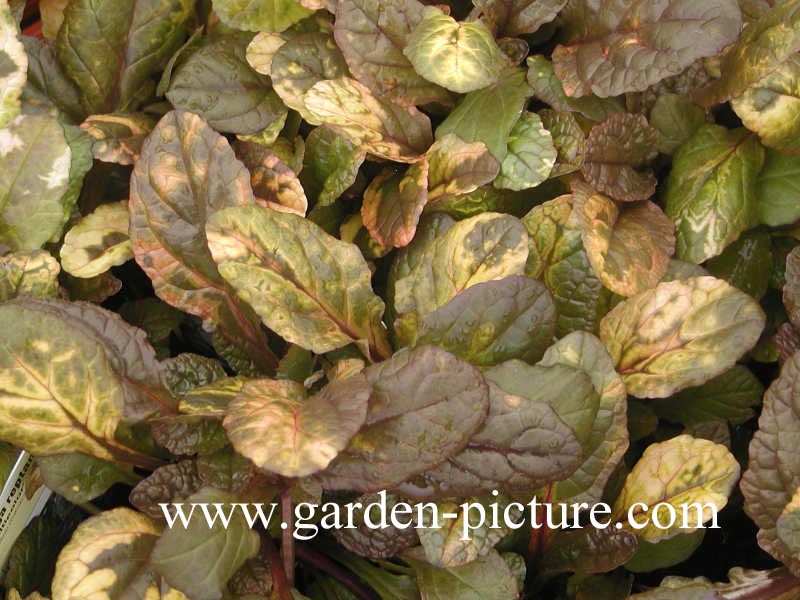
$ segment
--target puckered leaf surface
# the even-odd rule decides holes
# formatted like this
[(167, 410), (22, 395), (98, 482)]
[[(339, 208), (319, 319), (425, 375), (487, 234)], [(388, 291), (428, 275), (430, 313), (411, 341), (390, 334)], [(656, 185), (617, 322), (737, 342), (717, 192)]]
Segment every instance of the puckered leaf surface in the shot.
[(364, 424), (371, 387), (361, 375), (333, 382), (308, 399), (303, 385), (290, 380), (257, 380), (246, 383), (228, 407), (224, 425), (235, 449), (265, 470), (276, 472), (286, 477), (303, 477), (325, 468), (338, 453), (345, 448), (350, 439)]
[(341, 77), (336, 79), (320, 81), (312, 86), (303, 97), (304, 104), (315, 122), (324, 124), (347, 137), (352, 142), (370, 153), (383, 158), (400, 162), (416, 162), (433, 141), (429, 117), (413, 107), (406, 108), (374, 96), (370, 90), (358, 81), (347, 77)]
[(701, 384), (731, 368), (742, 355), (755, 344), (764, 326), (765, 319), (763, 311), (751, 297), (715, 277), (693, 277), (687, 279), (662, 283), (619, 304), (606, 315), (600, 324), (600, 337), (610, 354), (630, 394), (640, 397), (664, 397), (688, 387)]
[(744, 496), (747, 512), (759, 528), (758, 538), (759, 546), (786, 565), (796, 574), (800, 573), (800, 563), (795, 552), (778, 533), (778, 521), (800, 488), (800, 462), (792, 441), (800, 432), (800, 420), (798, 416), (798, 374), (800, 367), (800, 353), (796, 353), (783, 367), (780, 376), (771, 384), (764, 397), (764, 405), (759, 421), (759, 427), (749, 446), (750, 463), (743, 475), (740, 487)]
[[(431, 346), (423, 346), (414, 350), (400, 352), (390, 359), (367, 368), (363, 373), (373, 389), (369, 401), (365, 426), (353, 437), (348, 446), (319, 477), (325, 488), (332, 489), (347, 489), (368, 492), (390, 488), (425, 470), (440, 464), (464, 447), (485, 420), (489, 406), (488, 386), (478, 370), (445, 351)], [(414, 444), (408, 445), (409, 436), (413, 436)]]
[(665, 213), (675, 222), (677, 243), (676, 250), (677, 258), (698, 263), (719, 254), (744, 231), (757, 224), (758, 212), (756, 201), (756, 178), (764, 161), (764, 151), (754, 136), (743, 129), (728, 130), (718, 125), (704, 125), (675, 154), (665, 193)]
[(360, 344), (368, 355), (387, 357), (390, 353), (381, 319), (385, 305), (372, 291), (368, 266), (355, 245), (335, 239), (313, 223), (296, 215), (256, 206), (221, 210), (210, 218), (208, 226), (209, 246), (222, 275), (254, 309), (268, 326), (289, 341), (319, 353), (327, 352), (354, 342)]
[(162, 69), (171, 55), (182, 43), (194, 4), (189, 0), (80, 0), (69, 3), (65, 9), (56, 42), (57, 55), (70, 77), (78, 86), (84, 108), (90, 115), (136, 109), (143, 100), (142, 95), (150, 77)]
[(655, 191), (656, 179), (649, 169), (641, 169), (656, 157), (658, 140), (656, 130), (648, 124), (644, 116), (625, 113), (618, 113), (592, 128), (586, 139), (586, 153), (581, 172), (589, 183), (599, 191), (606, 194), (619, 201), (632, 201), (645, 200), (651, 197)]
[(655, 3), (643, 0), (622, 3), (604, 1), (593, 4), (583, 24), (586, 29), (581, 36), (568, 44), (557, 46), (553, 54), (554, 67), (567, 95), (577, 97), (593, 93), (601, 97), (615, 96), (627, 92), (641, 91), (667, 77), (678, 74), (698, 59), (715, 55), (736, 39), (741, 29), (741, 13), (735, 0), (673, 0)]
[[(707, 440), (692, 437), (684, 434), (663, 442), (650, 445), (627, 477), (622, 490), (613, 507), (612, 520), (619, 521), (633, 517), (641, 524), (644, 509), (631, 510), (634, 503), (640, 502), (649, 507), (662, 503), (670, 504), (675, 511), (695, 502), (703, 507), (693, 516), (695, 528), (712, 518), (712, 505), (718, 512), (727, 504), (728, 498), (739, 477), (740, 465), (725, 447)], [(655, 542), (688, 532), (692, 527), (682, 528), (683, 523), (679, 518), (672, 527), (658, 527), (652, 520), (654, 515), (647, 515), (652, 519), (647, 527), (633, 530), (637, 536), (649, 542)], [(659, 506), (655, 518), (661, 524), (669, 523), (669, 510), (664, 506)], [(625, 524), (631, 525), (630, 521), (624, 520)]]
[(139, 417), (163, 411), (172, 412), (171, 397), (163, 386), (161, 370), (143, 332), (126, 324), (116, 315), (91, 304), (27, 298), (0, 304), (0, 318), (7, 333), (0, 348), (0, 410), (4, 414), (0, 437), (34, 453), (43, 455), (82, 452), (104, 459), (130, 460), (134, 464), (150, 464), (154, 463), (116, 440), (117, 427), (125, 416)]
[(447, 102), (450, 96), (447, 90), (423, 78), (415, 69), (403, 51), (413, 30), (421, 22), (424, 5), (417, 0), (343, 0), (337, 3), (334, 33), (337, 44), (341, 49), (350, 70), (361, 82), (377, 94), (385, 96), (397, 103), (406, 106), (438, 101)]
[(142, 157), (137, 163), (131, 181), (130, 216), (130, 236), (136, 260), (152, 280), (157, 294), (167, 303), (203, 318), (209, 328), (218, 327), (221, 334), (236, 346), (241, 345), (256, 363), (268, 367), (273, 357), (256, 316), (248, 306), (242, 304), (219, 273), (206, 243), (205, 223), (212, 213), (228, 207), (255, 203), (249, 174), (242, 163), (237, 160), (226, 140), (214, 131), (199, 116), (175, 110), (163, 117), (143, 148)]
[(648, 201), (618, 205), (607, 197), (588, 189), (576, 195), (574, 215), (580, 224), (582, 238), (587, 255), (592, 267), (608, 289), (623, 296), (631, 296), (655, 286), (665, 275), (675, 246), (674, 225), (655, 203)]

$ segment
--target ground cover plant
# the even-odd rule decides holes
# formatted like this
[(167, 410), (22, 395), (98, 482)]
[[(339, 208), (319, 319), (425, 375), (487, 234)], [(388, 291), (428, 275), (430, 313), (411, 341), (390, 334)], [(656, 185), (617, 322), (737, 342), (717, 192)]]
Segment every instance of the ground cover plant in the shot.
[[(280, 600), (743, 599), (800, 598), (800, 183), (800, 0), (453, 0), (443, 5), (405, 0), (0, 0), (0, 438), (5, 464), (22, 448), (37, 459), (34, 476), (57, 494), (15, 542), (2, 580), (7, 598), (23, 600)], [(298, 503), (370, 503), (385, 489), (390, 502), (431, 502), (452, 515), (440, 529), (329, 529), (308, 540), (296, 540)], [(593, 505), (606, 501), (621, 528), (479, 527), (464, 541), (465, 501), (504, 507), (532, 501), (584, 504), (583, 523)], [(159, 503), (279, 503), (280, 518), (265, 530), (235, 513), (228, 526), (168, 527)], [(697, 501), (718, 508), (720, 529), (634, 528), (626, 515), (636, 502), (676, 506)]]

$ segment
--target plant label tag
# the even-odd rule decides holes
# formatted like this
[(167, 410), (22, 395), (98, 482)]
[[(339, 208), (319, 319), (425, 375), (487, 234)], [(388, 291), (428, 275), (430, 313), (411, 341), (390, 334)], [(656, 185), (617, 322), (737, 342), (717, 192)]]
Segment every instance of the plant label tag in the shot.
[(19, 536), (30, 521), (41, 513), (51, 494), (50, 490), (44, 486), (38, 474), (35, 461), (28, 452), (21, 451), (0, 493), (0, 563), (4, 572), (8, 557), (14, 544)]

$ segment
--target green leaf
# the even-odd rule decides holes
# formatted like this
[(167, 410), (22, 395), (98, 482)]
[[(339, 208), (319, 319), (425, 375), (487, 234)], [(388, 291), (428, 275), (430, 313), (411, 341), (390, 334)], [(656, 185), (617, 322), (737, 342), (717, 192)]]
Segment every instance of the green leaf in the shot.
[(215, 503), (222, 503), (222, 510), (228, 509), (231, 516), (229, 526), (223, 527), (218, 519), (212, 528), (200, 514), (194, 514), (186, 528), (179, 523), (163, 532), (153, 548), (151, 559), (152, 568), (162, 576), (166, 582), (182, 591), (194, 600), (218, 600), (222, 598), (225, 584), (246, 560), (255, 556), (259, 548), (258, 534), (250, 529), (243, 515), (230, 505), (236, 501), (235, 496), (210, 488), (204, 488), (186, 499), (187, 503), (207, 502), (213, 507)]
[(181, 414), (207, 416), (222, 419), (225, 415), (229, 403), (238, 395), (247, 379), (240, 377), (226, 377), (193, 389), (185, 394), (180, 401), (179, 407)]
[(700, 127), (708, 122), (707, 114), (688, 98), (675, 94), (666, 94), (658, 97), (650, 112), (650, 122), (653, 128), (657, 130), (659, 135), (658, 150), (665, 154), (672, 154), (697, 131)]
[(416, 162), (432, 142), (430, 119), (414, 107), (405, 108), (375, 96), (368, 88), (356, 80), (344, 76), (336, 79), (320, 81), (312, 86), (303, 98), (306, 108), (316, 123), (324, 124), (345, 136), (364, 150), (379, 157), (398, 162)]
[(0, 303), (19, 296), (54, 297), (58, 294), (58, 276), (60, 269), (58, 262), (47, 252), (43, 250), (35, 250), (28, 252), (13, 253), (0, 257)]
[(596, 331), (600, 320), (609, 308), (610, 295), (591, 266), (577, 223), (571, 220), (573, 200), (572, 195), (564, 195), (535, 207), (523, 218), (529, 237), (530, 252), (525, 271), (529, 277), (542, 280), (553, 295), (558, 316), (556, 334), (562, 336), (576, 330)]
[(772, 246), (770, 236), (764, 230), (752, 230), (743, 234), (738, 240), (733, 243), (721, 254), (713, 258), (706, 263), (706, 270), (712, 275), (725, 280), (732, 285), (757, 299), (761, 299), (767, 291), (772, 263)]
[[(567, 582), (571, 589), (574, 585), (576, 600), (626, 600), (630, 595), (634, 579), (632, 575), (620, 570), (607, 574), (583, 575), (579, 574), (573, 575)], [(688, 600), (684, 598), (680, 600)]]
[(527, 81), (533, 92), (534, 96), (558, 111), (565, 112), (577, 112), (591, 121), (600, 122), (608, 118), (613, 114), (625, 111), (625, 104), (616, 98), (602, 98), (592, 95), (575, 98), (568, 96), (565, 92), (561, 82), (555, 73), (553, 65), (548, 59), (541, 55), (529, 56), (526, 62), (528, 67)]
[(152, 94), (153, 86), (148, 84), (151, 77), (162, 69), (169, 58), (182, 43), (193, 8), (192, 0), (74, 0), (66, 7), (63, 15), (64, 21), (58, 33), (56, 45), (58, 58), (79, 89), (84, 108), (90, 114), (97, 114), (135, 110)]
[(221, 423), (221, 417), (214, 416), (210, 417), (202, 414), (179, 415), (163, 417), (149, 420), (150, 429), (154, 440), (160, 445), (176, 456), (195, 455), (193, 454), (205, 455), (215, 452), (227, 446), (229, 442)]
[(63, 129), (56, 119), (43, 116), (24, 115), (17, 117), (6, 129), (0, 129), (0, 212), (0, 249), (23, 250), (35, 250), (52, 238), (58, 237), (69, 215), (69, 207), (65, 209), (61, 200), (68, 190), (72, 154)]
[(109, 114), (90, 116), (81, 124), (81, 128), (87, 132), (92, 139), (92, 152), (95, 159), (124, 165), (132, 165), (139, 158), (143, 142), (152, 130), (156, 121), (143, 113), (113, 113)]
[(593, 5), (590, 10), (598, 13), (586, 17), (585, 26), (591, 29), (567, 45), (558, 45), (553, 52), (553, 66), (568, 96), (579, 97), (593, 93), (601, 97), (615, 96), (627, 92), (642, 91), (665, 78), (680, 73), (698, 59), (713, 56), (737, 39), (742, 26), (740, 10), (735, 0), (703, 0), (691, 2), (684, 0), (672, 0), (655, 4), (646, 0), (634, 0), (627, 3)]
[[(61, 198), (61, 202), (65, 215), (72, 217), (83, 188), (84, 178), (93, 167), (92, 144), (90, 136), (80, 128), (72, 125), (63, 125), (65, 138), (70, 148), (70, 166), (66, 192)], [(60, 229), (58, 235), (51, 238), (50, 242), (57, 242), (61, 232)], [(127, 192), (127, 181), (125, 187)]]
[[(185, 316), (184, 313), (163, 302), (157, 298), (153, 297), (127, 302), (119, 307), (119, 313), (127, 322), (144, 330), (151, 344), (157, 349), (169, 344), (169, 337), (173, 331), (177, 331)], [(171, 392), (175, 395), (166, 364), (165, 365), (166, 383)], [(75, 281), (93, 281), (91, 280), (79, 280)]]
[(25, 600), (48, 600), (37, 592), (49, 592), (59, 552), (68, 542), (75, 528), (84, 518), (81, 509), (66, 503), (59, 505), (55, 502), (51, 502), (44, 512), (30, 521), (11, 547), (6, 564), (3, 585), (8, 590), (15, 588), (22, 594), (30, 594)]
[(163, 117), (144, 146), (131, 178), (130, 219), (130, 237), (136, 260), (153, 282), (156, 294), (167, 303), (202, 318), (207, 329), (214, 328), (235, 347), (241, 346), (260, 368), (268, 370), (276, 363), (256, 316), (249, 307), (242, 305), (219, 273), (206, 243), (205, 222), (211, 214), (227, 207), (254, 203), (249, 173), (235, 157), (225, 139), (214, 131), (198, 116), (174, 110)]
[(440, 569), (419, 560), (407, 559), (414, 568), (422, 597), (428, 600), (451, 600), (456, 597), (460, 600), (511, 600), (519, 597), (518, 585), (512, 572), (504, 560), (495, 550), (483, 557), (460, 567), (445, 569)]
[[(405, 495), (427, 500), (433, 497), (446, 497), (475, 494), (488, 494), (495, 490), (508, 492), (532, 490), (569, 476), (579, 464), (582, 448), (572, 430), (549, 404), (562, 397), (567, 404), (592, 393), (588, 379), (571, 369), (562, 367), (548, 369), (533, 367), (519, 361), (508, 361), (490, 369), (486, 374), (489, 384), (489, 413), (481, 430), (471, 437), (466, 447), (442, 464), (398, 488)], [(518, 374), (537, 382), (536, 388), (524, 387), (512, 388)]]
[(752, 86), (756, 85), (777, 70), (787, 60), (800, 49), (800, 3), (796, 0), (788, 0), (773, 6), (747, 27), (737, 41), (729, 48), (720, 61), (719, 70), (721, 76), (709, 85), (697, 91), (695, 95), (702, 106), (709, 107), (742, 95)]
[(535, 33), (541, 26), (554, 20), (559, 12), (566, 4), (568, 0), (480, 0), (474, 3), (481, 11), (481, 17), (495, 33), (496, 37), (512, 37), (527, 34)]
[(334, 381), (308, 399), (303, 385), (290, 380), (258, 380), (247, 383), (228, 407), (224, 423), (227, 434), (237, 452), (250, 459), (260, 468), (288, 477), (304, 477), (326, 468), (364, 423), (371, 389), (363, 377), (358, 375), (347, 379)]
[(694, 277), (687, 279), (663, 283), (620, 303), (605, 316), (600, 325), (600, 337), (609, 352), (630, 394), (639, 397), (662, 398), (688, 387), (699, 385), (730, 369), (742, 355), (755, 345), (764, 327), (765, 317), (761, 308), (752, 298), (721, 280), (711, 277)]
[(149, 518), (127, 508), (116, 508), (91, 517), (79, 525), (70, 541), (59, 554), (52, 586), (54, 600), (78, 600), (93, 596), (112, 598), (152, 598), (156, 600), (183, 600), (184, 595), (163, 585), (161, 579), (150, 568), (148, 558), (161, 532), (160, 528)]
[(687, 425), (691, 425), (715, 419), (724, 419), (734, 424), (741, 424), (753, 417), (755, 413), (753, 409), (760, 403), (764, 388), (754, 374), (747, 368), (741, 365), (736, 365), (730, 370), (699, 386), (684, 390), (669, 398), (655, 401), (653, 405), (658, 415), (662, 418)]
[(403, 569), (401, 573), (394, 573), (381, 568), (366, 560), (359, 558), (348, 553), (337, 550), (336, 555), (337, 560), (345, 566), (378, 593), (381, 600), (416, 600), (420, 598), (420, 593), (413, 577), (408, 574), (408, 569)]
[(81, 103), (80, 92), (76, 85), (68, 76), (63, 66), (56, 57), (54, 49), (43, 40), (32, 37), (23, 36), (23, 42), (28, 60), (28, 70), (27, 81), (22, 98), (26, 114), (51, 114), (53, 110), (58, 110), (73, 122), (80, 122), (86, 115)]
[(452, 300), (423, 318), (416, 344), (433, 344), (450, 352), (474, 365), (487, 367), (514, 358), (532, 362), (541, 358), (554, 336), (556, 313), (552, 298), (541, 283), (515, 275), (499, 280), (477, 284), (456, 295)]
[[(178, 397), (183, 396), (193, 389), (207, 385), (225, 377), (226, 373), (218, 361), (200, 355), (189, 353), (182, 353), (161, 362), (165, 372), (166, 384), (173, 396)], [(167, 321), (166, 326), (170, 327), (173, 322)], [(164, 315), (168, 320), (171, 315)], [(169, 336), (171, 328), (166, 332)]]
[(627, 411), (627, 423), (630, 442), (640, 441), (654, 433), (658, 429), (659, 423), (658, 416), (651, 403), (639, 402), (633, 399), (629, 399)]
[(558, 415), (574, 431), (583, 451), (579, 467), (567, 478), (555, 484), (550, 491), (552, 501), (563, 502), (569, 499), (572, 503), (583, 502), (593, 503), (600, 500), (607, 483), (628, 448), (628, 439), (626, 421), (626, 391), (619, 375), (615, 372), (611, 358), (597, 338), (587, 332), (574, 332), (564, 337), (549, 348), (537, 366), (553, 368), (562, 365), (578, 372), (572, 377), (580, 380), (580, 374), (588, 377), (594, 390), (594, 394), (577, 395), (572, 402), (566, 397), (553, 397), (550, 402)]
[[(502, 161), (506, 156), (509, 137), (515, 124), (521, 115), (527, 98), (531, 95), (531, 91), (525, 80), (525, 74), (522, 69), (510, 68), (501, 73), (497, 82), (483, 89), (469, 93), (436, 129), (436, 139), (440, 140), (449, 134), (454, 134), (465, 142), (483, 142), (491, 153), (498, 161)], [(490, 119), (486, 118), (487, 113), (494, 116)]]
[[(252, 462), (238, 454), (229, 446), (211, 454), (198, 456), (196, 460), (197, 469), (201, 484), (230, 492), (234, 494), (244, 494), (258, 477), (259, 471)], [(276, 491), (273, 489), (270, 494)]]
[(99, 206), (95, 211), (83, 218), (66, 233), (61, 250), (61, 264), (65, 271), (76, 277), (91, 278), (107, 271), (114, 266), (120, 265), (133, 258), (133, 252), (128, 234), (129, 223), (128, 200)]
[[(436, 466), (464, 447), (471, 436), (479, 429), (486, 417), (489, 402), (487, 386), (479, 371), (451, 354), (430, 345), (408, 351), (402, 351), (390, 359), (367, 368), (363, 373), (373, 389), (367, 411), (366, 424), (353, 438), (348, 446), (319, 477), (325, 489), (345, 489), (369, 492), (390, 488), (425, 470)], [(414, 439), (415, 444), (409, 444), (408, 439)]]
[[(435, 567), (446, 568), (461, 567), (495, 551), (493, 547), (513, 529), (503, 522), (494, 528), (490, 522), (480, 520), (475, 513), (490, 514), (492, 510), (502, 510), (511, 522), (520, 522), (523, 512), (517, 508), (508, 509), (510, 501), (504, 497), (487, 496), (480, 498), (468, 498), (462, 505), (452, 501), (423, 504), (421, 512), (422, 519), (417, 530), (422, 547), (425, 553), (426, 562)], [(468, 539), (463, 539), (465, 529), (468, 529)], [(471, 504), (470, 508), (465, 508), (463, 504)], [(436, 513), (438, 522), (433, 521)], [(480, 510), (475, 510), (480, 505)]]
[(411, 243), (397, 252), (389, 270), (386, 294), (388, 302), (387, 319), (391, 320), (396, 314), (394, 302), (396, 297), (396, 282), (420, 268), (421, 263), (426, 257), (426, 253), (437, 238), (441, 236), (455, 224), (456, 220), (444, 213), (432, 214), (434, 215), (423, 216), (418, 227), (418, 231)]
[[(727, 504), (729, 496), (739, 478), (740, 468), (736, 460), (724, 446), (686, 435), (680, 435), (664, 442), (651, 444), (645, 451), (626, 479), (623, 489), (613, 506), (611, 520), (620, 522), (629, 527), (628, 517), (636, 516), (639, 523), (643, 522), (645, 509), (632, 510), (634, 503), (641, 503), (650, 508), (658, 507), (646, 515), (650, 520), (644, 528), (638, 528), (633, 531), (641, 539), (653, 543), (702, 527), (698, 518), (701, 514), (703, 524), (713, 517), (713, 506), (718, 512)], [(683, 507), (694, 503), (702, 505), (693, 511), (688, 511), (687, 524), (680, 518), (676, 519), (674, 526), (661, 528), (654, 523), (654, 518), (664, 525), (670, 522), (668, 509), (660, 503), (671, 505), (675, 513), (682, 515)]]
[(313, 114), (307, 110), (303, 99), (306, 92), (321, 81), (348, 76), (347, 66), (341, 52), (334, 42), (332, 36), (326, 33), (314, 32), (294, 36), (278, 48), (271, 60), (270, 75), (276, 92), (288, 107), (297, 111), (309, 122), (314, 122)]
[(161, 411), (172, 411), (169, 395), (162, 386), (160, 368), (143, 332), (126, 324), (116, 315), (91, 304), (26, 298), (0, 304), (0, 324), (6, 334), (0, 349), (0, 412), (3, 416), (0, 426), (0, 438), (38, 455), (46, 455), (81, 452), (105, 459), (152, 463), (115, 440), (116, 429), (124, 416), (139, 418)]
[(0, 37), (2, 41), (0, 47), (0, 129), (7, 127), (20, 111), (20, 98), (27, 79), (28, 59), (20, 37), (18, 27), (11, 14), (8, 3), (4, 1), (0, 6)]
[(355, 245), (335, 239), (313, 223), (296, 215), (261, 207), (254, 206), (223, 210), (211, 216), (207, 228), (210, 249), (222, 275), (255, 310), (267, 325), (288, 341), (318, 353), (324, 353), (357, 342), (366, 354), (385, 357), (391, 354), (381, 320), (385, 305), (371, 289), (371, 274), (363, 257)]
[(417, 265), (404, 276), (396, 279), (394, 286), (394, 308), (402, 321), (394, 326), (408, 341), (412, 341), (422, 319), (472, 285), (522, 273), (528, 252), (528, 239), (523, 225), (513, 217), (496, 213), (483, 213), (474, 217), (458, 222), (443, 235), (426, 246)]
[(466, 93), (481, 89), (496, 82), (499, 74), (509, 63), (489, 31), (480, 21), (458, 22), (437, 7), (428, 6), (423, 9), (420, 22), (416, 24), (407, 39), (403, 53), (410, 61), (415, 70), (426, 79), (454, 92)]
[(511, 130), (508, 140), (507, 152), (502, 160), (499, 177), (494, 181), (495, 187), (509, 189), (517, 191), (537, 186), (546, 180), (550, 174), (555, 163), (557, 155), (550, 132), (545, 129), (539, 116), (535, 113), (524, 111)]
[(588, 183), (602, 193), (606, 194), (619, 201), (631, 201), (646, 200), (654, 194), (656, 185), (655, 177), (650, 169), (641, 170), (657, 156), (658, 133), (647, 121), (643, 115), (635, 115), (628, 113), (617, 113), (591, 129), (586, 139), (586, 154), (581, 170)]
[(616, 529), (612, 527), (598, 528), (587, 526), (577, 531), (558, 531), (546, 548), (539, 567), (546, 573), (576, 572), (581, 573), (602, 573), (610, 571), (623, 564), (627, 563), (637, 550), (637, 537), (623, 529)]
[(416, 344), (434, 344), (477, 366), (490, 366), (514, 358), (532, 362), (539, 360), (555, 335), (556, 311), (552, 298), (542, 283), (520, 276), (510, 276), (503, 279), (476, 284), (460, 293), (447, 303), (426, 316), (422, 321)]
[(793, 55), (775, 71), (749, 89), (741, 96), (731, 101), (731, 105), (746, 127), (757, 133), (764, 145), (790, 154), (800, 154), (800, 145), (797, 141), (800, 128), (797, 123), (800, 112), (800, 57)]
[(426, 153), (425, 160), (428, 164), (428, 202), (435, 202), (454, 196), (473, 192), (481, 186), (490, 182), (499, 174), (500, 164), (489, 152), (486, 146), (481, 142), (466, 143), (455, 135), (449, 134), (437, 139)]
[(795, 353), (782, 367), (779, 377), (773, 381), (765, 394), (757, 431), (750, 442), (748, 467), (742, 477), (740, 486), (743, 494), (747, 513), (759, 528), (758, 537), (759, 546), (778, 560), (785, 563), (795, 574), (800, 568), (800, 561), (797, 556), (778, 535), (777, 524), (786, 507), (791, 503), (800, 485), (800, 456), (793, 441), (800, 432), (800, 422), (796, 400), (796, 384), (800, 379), (800, 353)]
[(639, 540), (635, 555), (625, 563), (625, 568), (634, 573), (648, 572), (673, 566), (682, 562), (690, 557), (703, 541), (705, 534), (705, 529), (700, 529), (690, 533), (683, 533), (655, 543)]
[(768, 148), (765, 153), (765, 162), (756, 182), (756, 203), (760, 222), (770, 226), (788, 225), (800, 220), (800, 157), (787, 156)]
[(718, 125), (704, 125), (675, 154), (665, 193), (665, 212), (676, 224), (677, 258), (698, 263), (719, 254), (743, 232), (757, 224), (756, 179), (764, 160), (764, 151), (755, 138), (743, 129), (730, 131)]
[(417, 72), (403, 52), (412, 31), (422, 20), (424, 5), (416, 0), (343, 0), (337, 3), (334, 31), (336, 42), (342, 52), (353, 75), (377, 95), (386, 97), (393, 102), (407, 106), (434, 102), (450, 104), (450, 94), (444, 89), (426, 80)]
[(550, 133), (557, 153), (555, 164), (549, 177), (556, 177), (570, 173), (580, 169), (585, 157), (586, 150), (585, 145), (585, 136), (577, 120), (573, 114), (568, 112), (560, 112), (549, 109), (544, 109), (538, 112), (543, 125)]
[(551, 180), (531, 193), (527, 191), (515, 192), (508, 190), (501, 190), (490, 185), (482, 186), (472, 192), (444, 198), (443, 200), (427, 204), (422, 213), (446, 213), (454, 218), (461, 219), (475, 216), (483, 212), (503, 212), (516, 215), (521, 214), (530, 204), (532, 198), (538, 200), (555, 193), (563, 191), (561, 181)]
[(42, 479), (47, 487), (74, 504), (84, 504), (103, 494), (115, 483), (123, 483), (129, 485), (135, 484), (138, 480), (131, 466), (100, 459), (86, 454), (72, 453), (59, 455), (38, 457), (37, 461)]
[(212, 4), (215, 13), (224, 24), (235, 29), (257, 32), (282, 32), (299, 21), (311, 15), (313, 11), (303, 7), (293, 0), (213, 0)]
[(332, 204), (349, 188), (355, 183), (359, 169), (365, 158), (365, 153), (356, 145), (350, 142), (348, 138), (326, 127), (317, 127), (310, 132), (305, 141), (306, 147), (300, 179), (307, 195), (319, 205), (324, 206)]
[(261, 131), (277, 120), (284, 117), (286, 109), (277, 94), (270, 88), (268, 78), (253, 71), (246, 61), (246, 41), (233, 37), (223, 37), (196, 50), (177, 68), (171, 80), (166, 96), (175, 108), (196, 113), (218, 131), (239, 134), (253, 134)]
[(607, 289), (622, 296), (632, 296), (655, 286), (667, 272), (670, 257), (675, 249), (674, 225), (655, 203), (648, 201), (618, 205), (607, 197), (588, 189), (575, 194), (574, 215), (580, 226), (582, 239), (590, 264)]

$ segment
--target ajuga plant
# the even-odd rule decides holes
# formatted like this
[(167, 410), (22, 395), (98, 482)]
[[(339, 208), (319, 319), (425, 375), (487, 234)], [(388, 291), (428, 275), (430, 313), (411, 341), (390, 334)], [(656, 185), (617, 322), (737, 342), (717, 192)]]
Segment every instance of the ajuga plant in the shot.
[[(452, 0), (438, 4), (403, 0), (0, 0), (0, 433), (6, 462), (22, 449), (36, 459), (36, 475), (56, 496), (14, 543), (3, 578), (6, 598), (34, 600), (294, 600), (731, 599), (800, 599), (800, 312), (800, 0)], [(381, 497), (391, 506), (419, 507), (412, 527), (367, 527), (378, 518), (362, 507)], [(176, 503), (223, 507), (229, 521), (168, 523)], [(295, 510), (304, 503), (351, 509), (352, 528)], [(570, 504), (582, 524), (604, 502), (616, 528), (562, 526)], [(238, 504), (277, 505), (277, 515), (266, 527), (226, 508)], [(668, 523), (669, 511), (692, 502), (706, 506), (691, 528)], [(516, 517), (493, 527), (462, 506), (467, 502)], [(520, 509), (536, 499), (556, 511), (549, 523)], [(662, 526), (635, 527), (634, 517), (657, 505)], [(427, 527), (436, 507), (445, 516), (440, 527)]]

